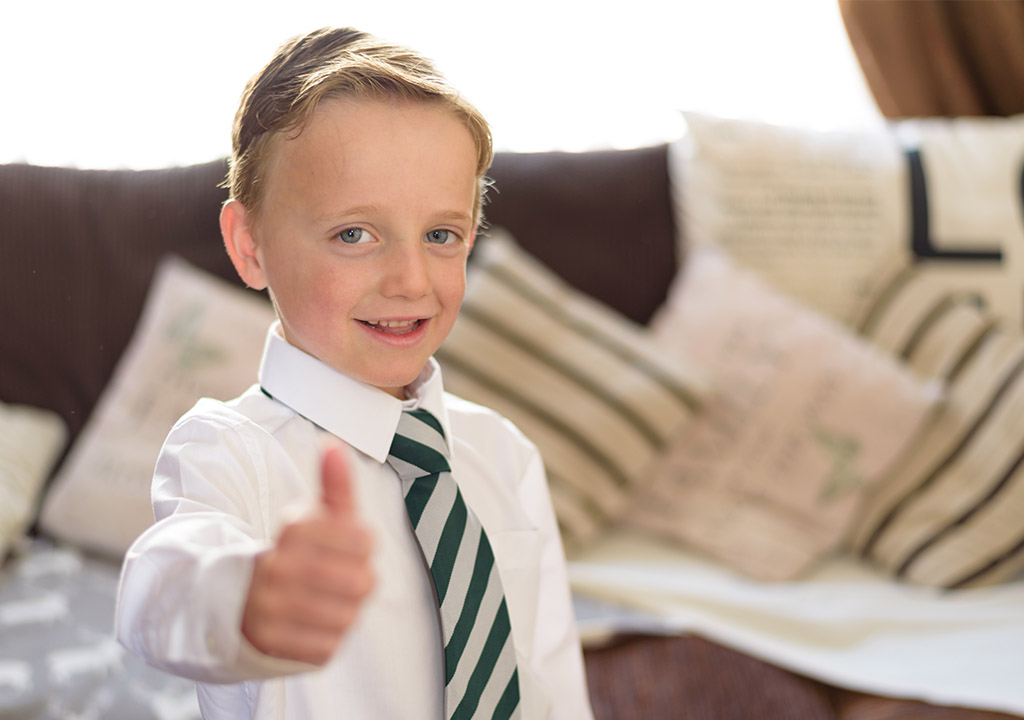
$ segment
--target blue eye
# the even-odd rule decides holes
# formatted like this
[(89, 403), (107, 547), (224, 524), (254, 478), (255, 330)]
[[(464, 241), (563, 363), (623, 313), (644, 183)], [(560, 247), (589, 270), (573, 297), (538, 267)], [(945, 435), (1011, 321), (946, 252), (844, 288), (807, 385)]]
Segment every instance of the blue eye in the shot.
[(343, 242), (349, 244), (355, 244), (370, 240), (370, 235), (361, 228), (349, 228), (342, 231), (338, 234), (338, 238)]
[(441, 244), (448, 244), (450, 241), (454, 240), (453, 235), (449, 230), (438, 229), (428, 232), (425, 237), (428, 243)]

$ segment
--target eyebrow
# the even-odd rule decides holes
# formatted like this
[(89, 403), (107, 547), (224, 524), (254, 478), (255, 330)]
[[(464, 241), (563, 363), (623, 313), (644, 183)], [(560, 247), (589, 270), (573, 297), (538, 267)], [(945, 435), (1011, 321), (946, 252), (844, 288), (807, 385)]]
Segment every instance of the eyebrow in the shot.
[(440, 220), (460, 221), (465, 222), (470, 222), (472, 218), (471, 214), (464, 212), (453, 210), (440, 212), (436, 217)]
[[(324, 222), (342, 220), (355, 216), (361, 216), (377, 214), (384, 211), (384, 207), (377, 205), (362, 205), (324, 214), (321, 218)], [(436, 221), (440, 221), (463, 222), (468, 223), (472, 221), (472, 217), (471, 213), (455, 210), (443, 210), (432, 216)]]
[(383, 207), (375, 205), (363, 205), (342, 209), (333, 209), (323, 214), (321, 218), (325, 221), (333, 221), (341, 219), (345, 219), (352, 216), (374, 214), (382, 212)]

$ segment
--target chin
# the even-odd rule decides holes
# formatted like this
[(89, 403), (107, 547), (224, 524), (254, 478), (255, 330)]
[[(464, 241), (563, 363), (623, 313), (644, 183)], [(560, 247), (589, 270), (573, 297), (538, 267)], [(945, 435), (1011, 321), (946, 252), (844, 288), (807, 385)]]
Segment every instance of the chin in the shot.
[(390, 393), (391, 395), (396, 393), (392, 391), (402, 391), (411, 384), (416, 381), (423, 369), (421, 368), (413, 373), (406, 373), (383, 376), (378, 375), (372, 378), (364, 378), (364, 382)]

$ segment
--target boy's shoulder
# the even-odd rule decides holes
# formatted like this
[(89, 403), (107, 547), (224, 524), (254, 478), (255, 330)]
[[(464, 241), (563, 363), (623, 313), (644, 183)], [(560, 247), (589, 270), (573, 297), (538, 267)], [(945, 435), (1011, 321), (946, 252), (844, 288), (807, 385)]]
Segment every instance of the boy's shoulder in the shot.
[(259, 385), (253, 385), (237, 397), (229, 400), (222, 400), (206, 397), (201, 398), (175, 423), (175, 427), (199, 423), (238, 428), (255, 425), (265, 428), (277, 425), (287, 420), (292, 414), (270, 398), (260, 389)]
[(491, 408), (465, 399), (445, 391), (445, 404), (454, 435), (458, 438), (469, 435), (479, 442), (486, 442), (493, 445), (517, 445), (527, 452), (535, 452), (535, 446), (512, 421)]
[(482, 423), (486, 425), (493, 424), (496, 431), (502, 429), (516, 431), (515, 426), (501, 414), (491, 408), (466, 399), (447, 391), (443, 394), (446, 409), (452, 422), (463, 422)]

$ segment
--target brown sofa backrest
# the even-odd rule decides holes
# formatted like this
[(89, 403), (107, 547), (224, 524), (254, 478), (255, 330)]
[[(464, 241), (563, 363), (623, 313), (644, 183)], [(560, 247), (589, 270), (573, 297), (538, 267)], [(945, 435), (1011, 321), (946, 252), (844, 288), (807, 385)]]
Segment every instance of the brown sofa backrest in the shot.
[(219, 240), (218, 212), (225, 193), (216, 187), (224, 175), (226, 163), (217, 162), (193, 167), (148, 171), (93, 171), (13, 165), (0, 167), (0, 348), (0, 400), (57, 410), (66, 420), (73, 438), (80, 430), (107, 381), (136, 324), (158, 259), (166, 253), (174, 253), (227, 278), (234, 272)]
[[(78, 434), (109, 379), (139, 317), (156, 264), (163, 255), (172, 253), (240, 285), (221, 244), (217, 214), (227, 192), (217, 187), (227, 170), (224, 160), (188, 167), (146, 171), (96, 171), (16, 165), (0, 166), (0, 401), (53, 409), (66, 418), (72, 439)], [(490, 175), (496, 180), (486, 212), (490, 225), (506, 227), (527, 248), (576, 287), (599, 298), (641, 323), (647, 320), (663, 297), (676, 265), (665, 146), (637, 150), (582, 153), (498, 154)]]

